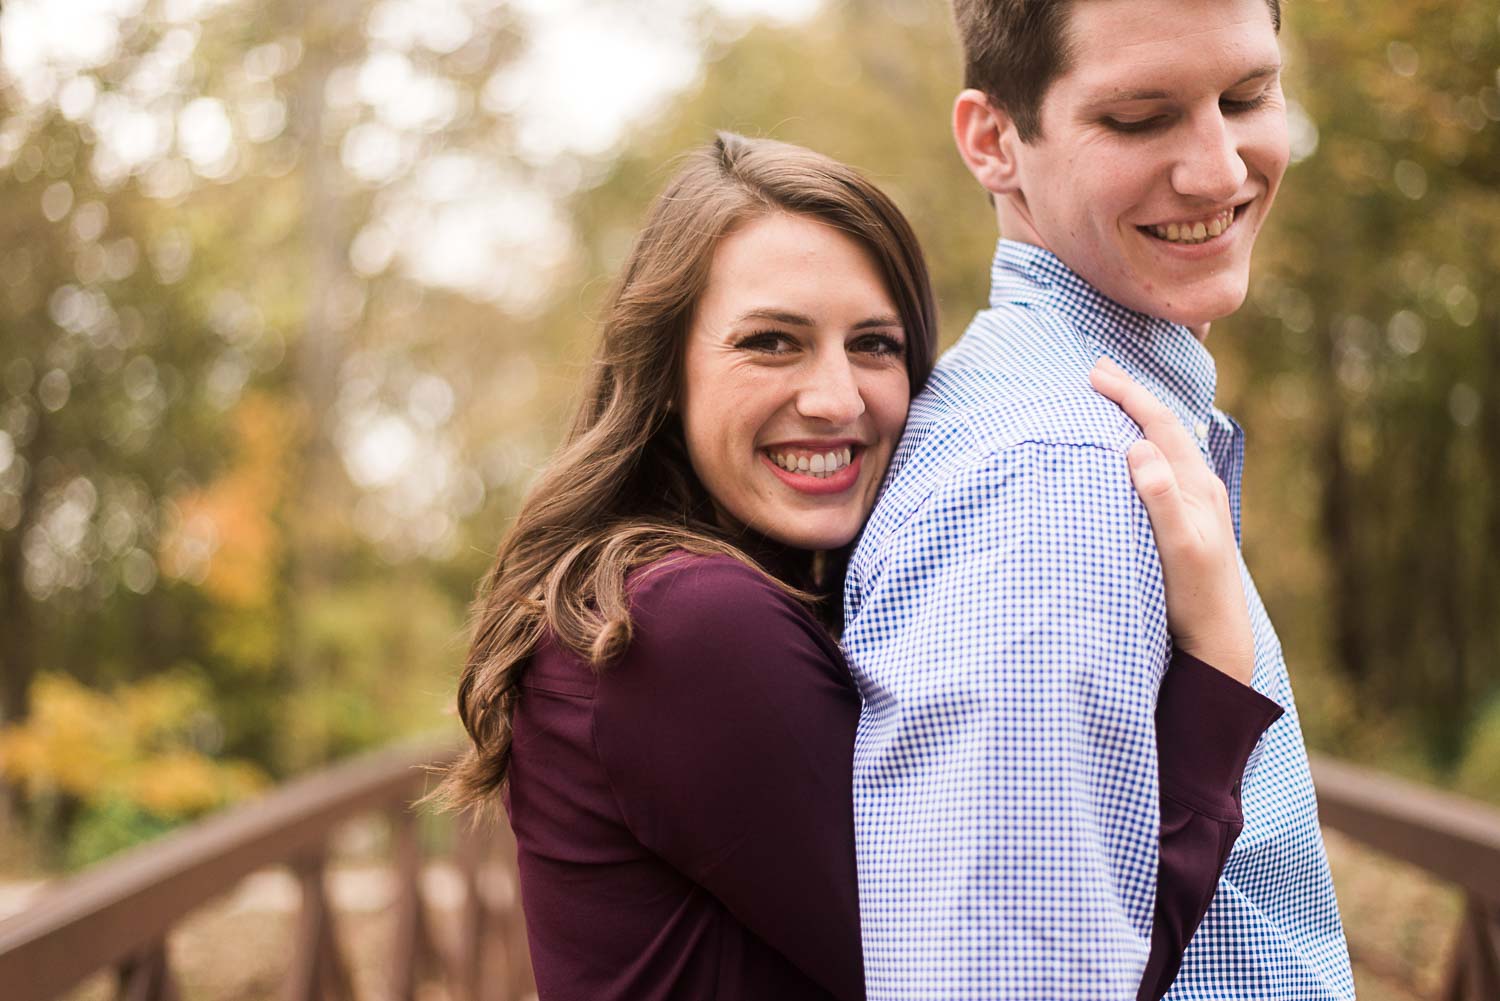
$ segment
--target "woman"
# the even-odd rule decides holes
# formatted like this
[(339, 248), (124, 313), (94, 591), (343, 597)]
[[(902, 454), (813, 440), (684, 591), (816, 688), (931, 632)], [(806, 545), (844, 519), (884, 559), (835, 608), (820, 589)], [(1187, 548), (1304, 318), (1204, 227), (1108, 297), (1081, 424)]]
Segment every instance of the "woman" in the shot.
[[(726, 135), (690, 158), (653, 206), (608, 306), (583, 402), (566, 441), (533, 488), (487, 579), (458, 703), (474, 745), (445, 782), (454, 802), (480, 804), (506, 788), (538, 989), (541, 999), (862, 998), (849, 761), (861, 703), (836, 644), (844, 557), (868, 515), (901, 434), (908, 403), (932, 368), (936, 334), (934, 302), (916, 239), (892, 202), (850, 168), (800, 148)], [(1139, 481), (1163, 529), (1176, 635), (1193, 635), (1196, 649), (1179, 654), (1162, 687), (1163, 712), (1221, 715), (1226, 752), (1205, 757), (1243, 761), (1274, 706), (1188, 655), (1195, 654), (1248, 681), (1251, 647), (1226, 507), (1182, 490), (1195, 479), (1145, 444)], [(1182, 845), (1233, 834), (1233, 822), (1164, 802), (1158, 971), (1174, 963), (1207, 904), (1217, 874), (1174, 869)], [(1103, 375), (1098, 385), (1144, 421), (1151, 403), (1137, 388)], [(1245, 692), (1192, 706), (1194, 691)]]

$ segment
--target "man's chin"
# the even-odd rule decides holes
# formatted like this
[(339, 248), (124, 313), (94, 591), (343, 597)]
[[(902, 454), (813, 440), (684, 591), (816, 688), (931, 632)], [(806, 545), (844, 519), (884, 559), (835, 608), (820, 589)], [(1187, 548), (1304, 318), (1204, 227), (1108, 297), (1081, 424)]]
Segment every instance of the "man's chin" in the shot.
[(1207, 283), (1202, 282), (1176, 287), (1165, 281), (1150, 283), (1150, 292), (1138, 286), (1136, 294), (1117, 300), (1135, 311), (1166, 320), (1196, 330), (1236, 312), (1243, 304), (1247, 294), (1247, 284), (1242, 280), (1221, 280)]
[(1244, 303), (1246, 296), (1246, 291), (1242, 288), (1235, 292), (1220, 296), (1210, 297), (1208, 301), (1183, 302), (1180, 306), (1167, 308), (1160, 315), (1168, 321), (1185, 326), (1193, 330), (1206, 329), (1209, 324), (1227, 317), (1238, 311)]

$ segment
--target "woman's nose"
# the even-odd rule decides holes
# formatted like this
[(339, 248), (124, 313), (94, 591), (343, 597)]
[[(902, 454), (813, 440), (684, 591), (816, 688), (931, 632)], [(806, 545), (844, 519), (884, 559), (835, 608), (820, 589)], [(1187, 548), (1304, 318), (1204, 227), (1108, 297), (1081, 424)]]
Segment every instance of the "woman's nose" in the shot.
[(796, 397), (796, 407), (799, 415), (837, 425), (849, 425), (865, 412), (865, 404), (854, 370), (847, 357), (841, 352), (838, 357), (810, 367), (804, 375)]

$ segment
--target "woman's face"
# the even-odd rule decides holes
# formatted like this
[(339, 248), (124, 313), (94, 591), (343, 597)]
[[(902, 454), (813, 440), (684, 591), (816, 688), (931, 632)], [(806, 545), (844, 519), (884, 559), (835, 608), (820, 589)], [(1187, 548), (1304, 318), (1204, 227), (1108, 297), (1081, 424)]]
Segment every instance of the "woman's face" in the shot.
[(854, 540), (869, 513), (905, 421), (909, 400), (904, 329), (873, 255), (847, 235), (810, 217), (776, 212), (743, 225), (720, 242), (687, 335), (680, 409), (691, 464), (726, 524), (748, 527), (783, 544), (811, 550), (834, 549)]

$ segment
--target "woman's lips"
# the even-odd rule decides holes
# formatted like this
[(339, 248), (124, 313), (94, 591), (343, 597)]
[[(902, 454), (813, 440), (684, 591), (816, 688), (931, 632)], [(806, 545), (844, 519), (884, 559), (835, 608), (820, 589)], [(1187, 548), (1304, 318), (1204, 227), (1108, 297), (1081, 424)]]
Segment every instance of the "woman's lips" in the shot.
[(813, 495), (829, 495), (845, 492), (855, 485), (859, 478), (864, 452), (864, 448), (852, 448), (851, 460), (833, 473), (820, 476), (811, 475), (811, 471), (790, 471), (777, 464), (765, 449), (760, 452), (760, 460), (784, 483), (800, 492)]

